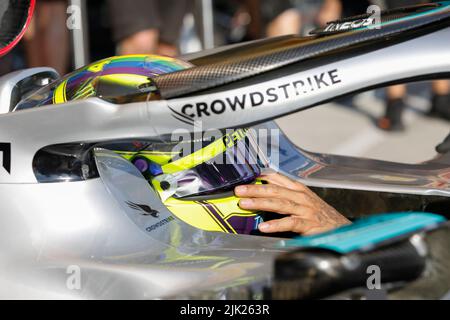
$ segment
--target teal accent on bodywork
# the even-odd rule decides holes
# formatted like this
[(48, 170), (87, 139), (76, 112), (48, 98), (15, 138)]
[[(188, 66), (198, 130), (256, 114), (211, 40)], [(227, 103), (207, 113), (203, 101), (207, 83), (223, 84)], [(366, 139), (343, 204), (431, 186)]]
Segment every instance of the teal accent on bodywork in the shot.
[(283, 247), (310, 248), (320, 248), (327, 249), (344, 254), (354, 251), (366, 250), (372, 248), (381, 243), (420, 231), (432, 229), (447, 220), (443, 217), (435, 214), (413, 212), (411, 213), (395, 213), (378, 215), (358, 220), (352, 224), (334, 230), (330, 232), (312, 236), (301, 237), (291, 240), (285, 242)]
[(365, 30), (373, 28), (381, 28), (381, 27), (400, 22), (405, 21), (419, 17), (450, 9), (450, 1), (445, 1), (443, 2), (438, 2), (441, 6), (435, 9), (415, 14), (402, 18), (382, 23), (369, 26), (361, 27), (362, 28), (353, 29), (356, 31)]

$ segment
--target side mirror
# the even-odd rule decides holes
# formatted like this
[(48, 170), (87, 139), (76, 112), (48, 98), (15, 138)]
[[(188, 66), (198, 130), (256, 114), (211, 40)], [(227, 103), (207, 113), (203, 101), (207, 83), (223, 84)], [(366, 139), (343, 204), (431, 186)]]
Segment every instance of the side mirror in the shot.
[(11, 112), (18, 102), (26, 96), (60, 77), (54, 69), (45, 67), (41, 67), (39, 68), (32, 68), (13, 72), (2, 77), (0, 77), (0, 114), (3, 114)]

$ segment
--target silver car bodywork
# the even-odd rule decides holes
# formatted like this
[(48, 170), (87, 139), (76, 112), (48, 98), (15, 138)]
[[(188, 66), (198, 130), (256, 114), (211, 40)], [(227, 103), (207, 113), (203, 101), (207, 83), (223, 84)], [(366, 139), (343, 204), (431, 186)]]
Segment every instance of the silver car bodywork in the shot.
[[(96, 98), (14, 112), (13, 93), (19, 82), (32, 76), (47, 78), (54, 74), (51, 69), (43, 68), (20, 71), (0, 79), (0, 139), (3, 162), (0, 171), (0, 298), (137, 298), (142, 299), (195, 297), (200, 298), (261, 298), (263, 286), (271, 285), (273, 258), (285, 249), (283, 239), (215, 233), (195, 229), (172, 215), (132, 163), (101, 147), (102, 143), (138, 139), (160, 139), (178, 129), (193, 131), (201, 124), (203, 130), (246, 126), (257, 123), (255, 127), (273, 147), (269, 155), (273, 169), (321, 190), (331, 203), (340, 190), (364, 192), (380, 198), (380, 194), (402, 197), (409, 196), (411, 200), (446, 201), (450, 195), (450, 163), (448, 155), (419, 165), (410, 165), (309, 153), (294, 146), (271, 120), (280, 116), (316, 105), (342, 95), (396, 81), (450, 73), (450, 41), (450, 27), (443, 28), (341, 59), (323, 60), (324, 64), (292, 70), (269, 80), (206, 93), (123, 105), (116, 105)], [(36, 178), (33, 162), (38, 151), (46, 146), (82, 142), (95, 143), (94, 156), (98, 176), (77, 181), (42, 183)], [(215, 101), (258, 93), (268, 100), (271, 88), (281, 90), (278, 100), (258, 105), (245, 105), (235, 110), (227, 109), (219, 114), (195, 114), (197, 104), (213, 105)], [(297, 94), (294, 83), (325, 74), (330, 85)], [(145, 204), (160, 213), (156, 217), (127, 206), (128, 201)], [(362, 215), (348, 203), (348, 215), (354, 217)], [(444, 287), (436, 291), (436, 297), (443, 296), (449, 289)], [(181, 113), (197, 121), (178, 121)], [(233, 47), (233, 54), (239, 55), (239, 47)], [(388, 204), (385, 210), (394, 210)]]

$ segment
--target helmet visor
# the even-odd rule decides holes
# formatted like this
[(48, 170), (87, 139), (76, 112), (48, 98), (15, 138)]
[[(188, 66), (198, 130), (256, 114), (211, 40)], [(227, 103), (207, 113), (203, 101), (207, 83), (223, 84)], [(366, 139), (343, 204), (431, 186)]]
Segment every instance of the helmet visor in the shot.
[(225, 135), (220, 139), (187, 156), (161, 166), (159, 166), (151, 161), (145, 161), (140, 157), (135, 158), (134, 162), (141, 172), (146, 173), (154, 186), (166, 200), (168, 197), (183, 198), (201, 196), (211, 196), (230, 191), (237, 185), (250, 183), (254, 182), (264, 168), (268, 167), (267, 159), (256, 143), (256, 137), (253, 130), (242, 129), (234, 131)]

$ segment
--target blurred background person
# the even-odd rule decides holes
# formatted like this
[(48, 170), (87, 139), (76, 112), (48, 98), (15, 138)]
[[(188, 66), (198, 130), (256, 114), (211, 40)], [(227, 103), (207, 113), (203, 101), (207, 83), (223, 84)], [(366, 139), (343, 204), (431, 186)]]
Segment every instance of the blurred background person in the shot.
[(14, 56), (17, 49), (15, 47), (10, 53), (6, 55), (1, 58), (0, 69), (0, 76), (4, 75), (14, 70), (13, 65)]
[(324, 27), (328, 23), (339, 19), (343, 17), (348, 17), (362, 14), (367, 12), (367, 8), (372, 4), (370, 0), (360, 0), (356, 1), (348, 0), (324, 0), (316, 19), (317, 26)]
[(214, 6), (214, 18), (216, 26), (216, 45), (228, 44), (254, 40), (268, 37), (272, 37), (299, 33), (301, 29), (301, 15), (291, 1), (285, 0), (272, 1), (268, 0), (217, 0), (213, 2)]
[(444, 140), (443, 142), (439, 144), (436, 148), (436, 151), (439, 153), (444, 154), (448, 152), (450, 152), (450, 133)]
[(36, 6), (34, 16), (30, 25), (24, 37), (24, 45), (27, 63), (28, 67), (35, 67), (48, 66), (54, 68), (62, 75), (68, 72), (70, 65), (70, 36), (69, 31), (66, 25), (67, 15), (66, 11), (69, 3), (65, 0), (38, 0)]
[[(407, 89), (406, 85), (396, 85), (387, 88), (386, 91), (387, 98), (385, 115), (378, 120), (378, 127), (384, 130), (391, 131), (401, 131), (405, 129), (403, 122), (403, 114), (406, 107), (405, 99), (407, 94)], [(431, 81), (432, 96), (431, 101), (431, 107), (428, 113), (429, 116), (438, 117), (445, 119), (450, 120), (450, 83), (446, 80)]]
[(300, 14), (289, 0), (279, 0), (275, 1), (265, 0), (244, 0), (242, 5), (248, 10), (251, 20), (249, 28), (249, 34), (251, 38), (255, 39), (267, 37), (273, 37), (292, 34), (299, 34), (301, 27), (301, 18)]
[[(431, 1), (397, 0), (386, 0), (382, 2), (365, 0), (360, 1), (340, 0), (324, 0), (316, 20), (318, 25), (323, 27), (329, 22), (345, 17), (362, 14), (366, 12), (368, 7), (372, 4), (384, 4), (385, 9), (391, 9), (415, 5)], [(393, 86), (386, 88), (386, 105), (385, 114), (377, 122), (377, 126), (381, 129), (389, 131), (404, 131), (403, 114), (406, 107), (407, 86), (402, 84)], [(450, 120), (450, 82), (445, 80), (431, 82), (432, 99), (431, 97), (431, 107), (428, 115), (442, 118)]]
[(193, 9), (194, 2), (191, 0), (136, 0), (132, 1), (114, 0), (108, 0), (110, 12), (113, 38), (117, 46), (117, 53), (122, 55), (131, 54), (158, 54), (170, 56), (176, 56), (178, 53), (178, 45), (184, 16)]
[[(407, 94), (407, 85), (397, 85), (386, 88), (386, 106), (385, 115), (378, 120), (377, 124), (379, 128), (389, 131), (401, 131), (405, 129), (403, 121), (403, 114), (406, 107), (406, 103), (405, 99)], [(432, 81), (431, 86), (432, 95), (431, 102), (431, 108), (427, 115), (441, 117), (450, 121), (450, 83), (446, 80), (441, 80), (439, 81)], [(384, 0), (388, 9), (392, 9), (400, 7), (415, 5), (434, 1), (394, 0)]]

